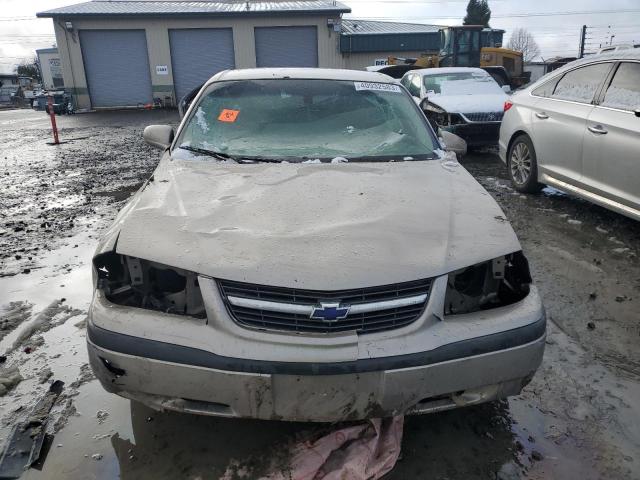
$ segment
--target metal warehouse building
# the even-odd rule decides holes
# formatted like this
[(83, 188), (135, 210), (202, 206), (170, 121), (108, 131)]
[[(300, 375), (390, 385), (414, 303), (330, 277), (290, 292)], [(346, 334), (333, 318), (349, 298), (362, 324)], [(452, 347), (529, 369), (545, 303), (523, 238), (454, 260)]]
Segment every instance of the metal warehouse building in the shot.
[(98, 108), (145, 105), (157, 98), (172, 105), (184, 95), (219, 71), (232, 68), (269, 67), (316, 67), (361, 69), (388, 55), (415, 56), (426, 50), (438, 50), (439, 39), (438, 26), (342, 19), (342, 14), (351, 12), (347, 6), (332, 0), (262, 1), (233, 1), (96, 0), (38, 13), (38, 17), (47, 17), (53, 20), (65, 87), (75, 96), (77, 108)]

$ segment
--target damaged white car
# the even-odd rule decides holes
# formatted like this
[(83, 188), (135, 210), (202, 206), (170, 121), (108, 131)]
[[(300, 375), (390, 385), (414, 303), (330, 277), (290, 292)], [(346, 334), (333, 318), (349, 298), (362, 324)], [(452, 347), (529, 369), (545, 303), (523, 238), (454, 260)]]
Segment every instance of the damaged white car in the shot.
[(258, 69), (221, 72), (210, 80), (195, 99), (175, 134), (170, 126), (147, 127), (145, 140), (165, 149), (155, 173), (123, 209), (102, 240), (94, 257), (95, 292), (89, 315), (87, 339), (91, 366), (106, 390), (157, 408), (220, 416), (307, 421), (329, 421), (432, 412), (516, 395), (530, 380), (543, 358), (546, 324), (544, 310), (516, 236), (497, 204), (466, 170), (446, 156), (425, 117), (406, 90), (386, 76), (367, 72), (314, 69)]

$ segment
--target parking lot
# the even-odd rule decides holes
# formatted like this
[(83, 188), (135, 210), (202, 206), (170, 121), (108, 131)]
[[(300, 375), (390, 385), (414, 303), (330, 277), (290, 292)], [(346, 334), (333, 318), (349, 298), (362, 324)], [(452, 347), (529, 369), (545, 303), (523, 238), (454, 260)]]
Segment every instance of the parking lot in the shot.
[[(84, 323), (92, 292), (90, 259), (97, 240), (127, 199), (153, 171), (160, 154), (142, 141), (142, 129), (149, 124), (178, 124), (175, 111), (129, 111), (96, 113), (58, 117), (62, 145), (52, 146), (48, 117), (40, 112), (16, 110), (0, 112), (0, 212), (0, 353), (7, 357), (2, 366), (18, 366), (23, 380), (0, 399), (0, 443), (4, 443), (14, 423), (45, 393), (49, 378), (65, 381), (65, 388), (53, 410), (49, 427), (56, 434), (42, 470), (30, 469), (23, 478), (220, 478), (257, 478), (274, 458), (284, 458), (288, 445), (334, 428), (328, 425), (207, 418), (173, 413), (160, 413), (104, 392), (87, 367)], [(504, 167), (492, 149), (468, 154), (461, 162), (498, 202), (522, 243), (547, 311), (548, 335), (543, 365), (521, 395), (502, 402), (406, 419), (401, 459), (386, 479), (551, 478), (640, 478), (640, 269), (640, 223), (550, 188), (532, 197), (512, 190)]]

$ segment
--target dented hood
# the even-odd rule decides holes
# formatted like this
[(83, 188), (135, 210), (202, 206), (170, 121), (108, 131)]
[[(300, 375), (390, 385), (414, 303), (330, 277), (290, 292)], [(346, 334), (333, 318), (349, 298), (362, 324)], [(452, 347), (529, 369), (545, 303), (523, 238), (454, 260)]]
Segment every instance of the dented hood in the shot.
[(459, 95), (435, 95), (428, 98), (429, 102), (438, 106), (449, 113), (474, 113), (497, 112), (503, 112), (504, 108), (504, 102), (509, 98), (505, 93), (499, 92), (495, 94)]
[(455, 162), (437, 160), (422, 162), (317, 164), (261, 164), (241, 165), (209, 160), (169, 160), (166, 155), (154, 174), (153, 180), (134, 197), (114, 227), (119, 229), (117, 252), (197, 272), (208, 276), (252, 283), (313, 289), (330, 290), (380, 285), (431, 277), (520, 249), (515, 234), (496, 203), (462, 166)]

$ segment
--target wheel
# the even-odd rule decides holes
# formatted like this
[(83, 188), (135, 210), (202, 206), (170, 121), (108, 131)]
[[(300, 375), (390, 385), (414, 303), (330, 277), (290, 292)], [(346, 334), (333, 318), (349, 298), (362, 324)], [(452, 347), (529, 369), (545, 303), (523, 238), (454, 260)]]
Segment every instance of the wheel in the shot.
[(516, 190), (527, 193), (537, 193), (545, 186), (538, 182), (537, 160), (534, 148), (530, 138), (524, 134), (517, 137), (512, 143), (508, 152), (508, 165), (509, 175)]

